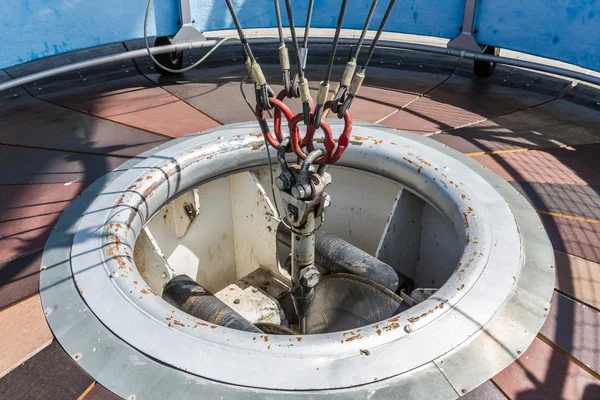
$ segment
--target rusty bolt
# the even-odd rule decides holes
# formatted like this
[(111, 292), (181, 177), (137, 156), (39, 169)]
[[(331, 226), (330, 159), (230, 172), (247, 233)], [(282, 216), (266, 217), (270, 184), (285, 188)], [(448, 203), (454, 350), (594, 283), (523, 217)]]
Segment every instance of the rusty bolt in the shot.
[(233, 303), (236, 304), (240, 304), (240, 299), (234, 299)]
[(301, 285), (308, 288), (312, 288), (316, 286), (320, 279), (320, 274), (318, 270), (315, 266), (311, 265), (304, 268), (300, 271), (299, 276)]

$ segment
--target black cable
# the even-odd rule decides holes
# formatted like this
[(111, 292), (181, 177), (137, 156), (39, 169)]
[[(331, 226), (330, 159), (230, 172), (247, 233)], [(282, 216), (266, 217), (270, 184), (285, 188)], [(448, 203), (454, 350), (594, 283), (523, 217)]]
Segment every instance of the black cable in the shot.
[(280, 44), (282, 46), (286, 45), (285, 44), (282, 22), (279, 4), (279, 0), (274, 0), (274, 5), (276, 13), (276, 18), (278, 26), (278, 32)]
[(354, 54), (354, 58), (358, 58), (359, 54), (370, 25), (373, 16), (378, 3), (378, 0), (373, 0), (373, 1), (366, 20), (358, 42), (357, 47)]
[(364, 71), (368, 65), (371, 59), (375, 49), (378, 41), (382, 33), (389, 15), (390, 15), (396, 0), (391, 0), (381, 22), (377, 32), (369, 50), (368, 56), (363, 63), (362, 70)]
[(308, 48), (308, 43), (309, 33), (311, 22), (313, 10), (314, 2), (314, 0), (309, 0), (306, 23), (305, 27), (303, 43), (303, 48)]
[(328, 62), (327, 69), (325, 74), (324, 83), (327, 84), (330, 79), (333, 66), (335, 60), (335, 56), (342, 25), (345, 12), (347, 4), (347, 0), (342, 0), (334, 37), (330, 53), (330, 57)]
[(225, 0), (226, 2), (235, 25), (239, 36), (245, 52), (246, 53), (246, 57), (250, 59), (254, 63), (255, 59), (248, 42), (243, 31), (241, 24), (233, 7), (231, 0)]
[(290, 30), (292, 38), (295, 60), (296, 58), (297, 71), (301, 81), (304, 76), (300, 55), (299, 47), (298, 45), (296, 33), (291, 4), (291, 0), (285, 0), (286, 4), (286, 9), (288, 16)]

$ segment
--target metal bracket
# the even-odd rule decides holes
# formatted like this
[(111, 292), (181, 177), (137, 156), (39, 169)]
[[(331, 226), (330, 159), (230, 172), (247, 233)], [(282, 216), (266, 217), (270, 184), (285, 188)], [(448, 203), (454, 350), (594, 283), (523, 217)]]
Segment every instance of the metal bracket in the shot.
[(172, 44), (186, 43), (194, 41), (205, 41), (206, 37), (193, 26), (193, 21), (191, 17), (191, 13), (190, 0), (180, 0), (181, 23), (182, 25), (181, 29), (178, 31), (171, 41)]
[(483, 51), (472, 35), (473, 33), (473, 25), (475, 12), (476, 0), (466, 0), (465, 3), (463, 25), (461, 29), (462, 33), (447, 43), (447, 48), (451, 48), (470, 51), (478, 53)]

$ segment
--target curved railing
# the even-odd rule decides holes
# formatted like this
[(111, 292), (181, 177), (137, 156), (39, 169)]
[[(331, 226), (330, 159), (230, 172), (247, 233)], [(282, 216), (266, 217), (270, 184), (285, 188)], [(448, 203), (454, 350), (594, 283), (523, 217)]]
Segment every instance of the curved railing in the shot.
[[(565, 62), (600, 72), (600, 1), (588, 0), (405, 0), (397, 1), (385, 31), (431, 36), (452, 39), (460, 35), (462, 27), (472, 26), (472, 39), (479, 44), (514, 50)], [(143, 21), (147, 0), (4, 0), (0, 9), (0, 68), (5, 68), (49, 56), (111, 43), (143, 38)], [(224, 0), (190, 0), (193, 24), (199, 31), (211, 31), (234, 28)], [(148, 26), (148, 36), (172, 36), (180, 29), (180, 0), (153, 0)], [(244, 28), (267, 28), (276, 26), (273, 0), (235, 0), (235, 5)], [(320, 28), (334, 28), (339, 8), (340, 0), (316, 0), (312, 26)], [(352, 29), (361, 29), (371, 0), (349, 0), (348, 11), (342, 27)], [(305, 18), (308, 1), (294, 0), (294, 15), (300, 27)], [(371, 25), (377, 27), (388, 1), (382, 0)]]

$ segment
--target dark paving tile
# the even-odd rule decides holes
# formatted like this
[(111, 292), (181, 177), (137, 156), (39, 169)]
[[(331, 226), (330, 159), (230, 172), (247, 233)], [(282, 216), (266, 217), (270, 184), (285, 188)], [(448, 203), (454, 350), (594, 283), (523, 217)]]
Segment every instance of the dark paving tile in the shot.
[(0, 142), (9, 144), (40, 147), (62, 150), (116, 155), (132, 157), (160, 144), (166, 140), (162, 137), (127, 126), (91, 116), (37, 99), (31, 98), (13, 102), (8, 106), (0, 108), (0, 118), (2, 125), (0, 132)]
[(506, 400), (506, 397), (502, 393), (491, 381), (487, 381), (487, 382), (463, 396), (460, 398), (463, 400)]
[[(131, 60), (121, 62), (108, 64), (59, 75), (24, 85), (25, 89), (34, 96), (57, 92), (68, 89), (119, 79), (140, 74)], [(124, 52), (126, 50), (121, 43), (117, 43), (45, 58), (10, 68), (5, 70), (11, 77), (16, 78), (56, 67), (90, 59)]]
[(99, 177), (121, 165), (127, 159), (114, 157), (48, 150), (0, 145), (0, 185), (34, 184), (45, 183), (92, 182)]
[(600, 339), (600, 312), (586, 306), (556, 292), (555, 292), (551, 302), (551, 306), (548, 317), (540, 333), (557, 345), (574, 358), (590, 368), (597, 373), (600, 373)]
[(600, 111), (600, 87), (590, 84), (581, 82), (571, 89), (565, 94), (564, 99), (584, 106), (596, 111)]
[(406, 111), (435, 123), (444, 129), (454, 128), (492, 118), (505, 114), (521, 110), (551, 100), (551, 96), (544, 95), (489, 83), (484, 81), (477, 81), (456, 75), (452, 77), (407, 107)]
[(453, 130), (448, 133), (433, 136), (433, 138), (457, 150), (466, 153), (484, 152), (525, 148), (548, 147), (563, 145), (572, 145), (596, 143), (600, 143), (600, 133), (597, 128), (600, 124), (600, 113), (585, 107), (562, 100), (556, 100), (549, 103), (486, 121), (467, 127)]
[(152, 108), (115, 116), (111, 118), (114, 121), (122, 123), (171, 137), (177, 137), (206, 130), (220, 126), (219, 122), (202, 112), (182, 101), (178, 101), (172, 103)]
[(497, 64), (496, 69), (491, 77), (485, 78), (481, 78), (476, 76), (473, 71), (473, 61), (465, 59), (458, 63), (455, 74), (479, 81), (492, 83), (503, 86), (544, 94), (555, 97), (559, 96), (571, 86), (572, 79), (554, 76), (524, 69), (501, 64)]
[[(11, 101), (15, 101), (25, 97), (26, 98), (31, 96), (27, 92), (20, 87), (14, 87), (16, 88), (0, 91), (0, 104), (4, 105), (11, 102)], [(6, 82), (11, 80), (10, 76), (2, 70), (0, 70), (0, 83)]]
[(85, 397), (86, 400), (117, 400), (122, 399), (98, 383), (96, 383), (94, 387)]
[(582, 147), (539, 150), (478, 156), (473, 158), (505, 179), (511, 181), (526, 182), (571, 184), (596, 186), (600, 184), (600, 176), (597, 172), (596, 166), (600, 152), (600, 145), (591, 145)]
[(178, 101), (178, 99), (159, 87), (147, 78), (143, 76), (135, 76), (103, 83), (71, 89), (60, 92), (42, 96), (43, 99), (88, 113), (106, 118), (160, 106)]
[(43, 247), (51, 229), (62, 212), (67, 206), (88, 185), (79, 182), (66, 186), (62, 184), (16, 185), (0, 186), (0, 260), (5, 260), (19, 254), (35, 250)]
[(536, 338), (527, 351), (523, 353), (519, 359), (495, 377), (494, 381), (511, 399), (522, 400), (563, 399), (575, 399), (590, 400), (600, 398), (600, 386), (598, 380), (543, 342)]
[(519, 182), (518, 182), (510, 182), (536, 209), (540, 210), (591, 219), (600, 220), (600, 186), (592, 186), (561, 184)]
[(556, 288), (581, 302), (586, 303), (600, 310), (600, 264), (559, 251), (555, 251), (556, 271), (556, 279), (555, 284)]
[(434, 118), (430, 118), (412, 111), (405, 108), (393, 114), (378, 123), (382, 125), (388, 126), (396, 129), (421, 134), (428, 134), (440, 131), (448, 128), (448, 126), (435, 120)]
[(26, 298), (38, 292), (39, 290), (39, 274), (42, 254), (40, 249), (39, 252), (28, 256), (5, 262), (0, 262), (0, 309), (8, 306)]
[(0, 396), (3, 400), (38, 399), (42, 400), (53, 399), (76, 399), (94, 382), (60, 346), (55, 340), (50, 345), (0, 380)]
[(597, 263), (600, 262), (600, 224), (581, 221), (560, 217), (555, 217), (541, 214), (540, 218), (547, 232), (554, 249), (593, 261)]

